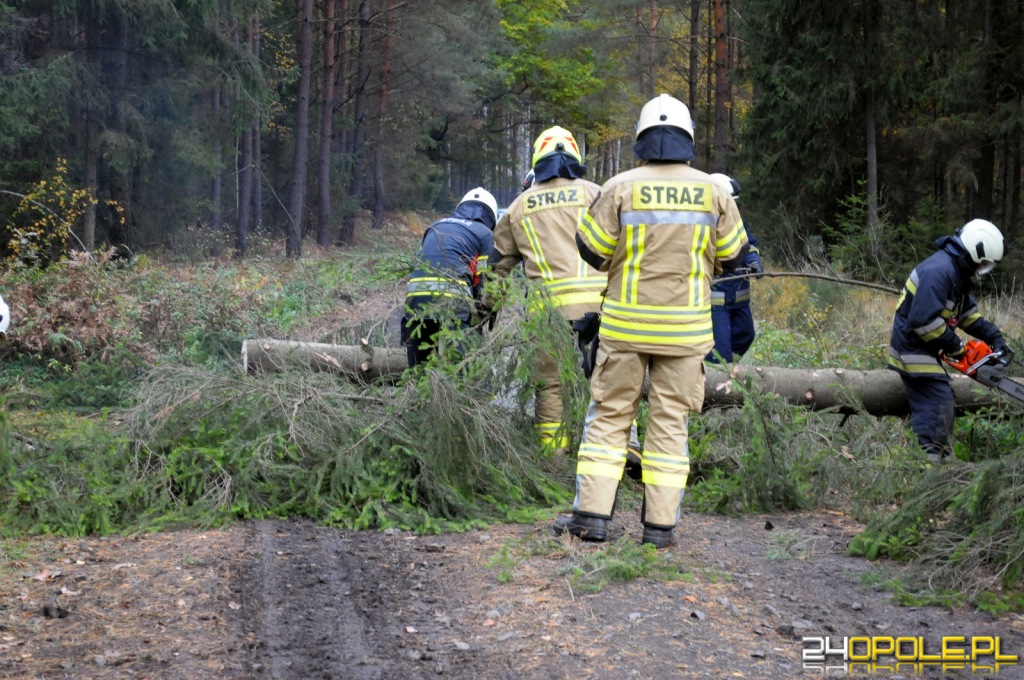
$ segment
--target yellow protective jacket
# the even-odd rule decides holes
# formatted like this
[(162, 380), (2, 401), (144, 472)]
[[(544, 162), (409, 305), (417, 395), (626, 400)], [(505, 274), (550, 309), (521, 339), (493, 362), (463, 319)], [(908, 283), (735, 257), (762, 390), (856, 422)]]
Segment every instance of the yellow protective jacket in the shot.
[(581, 220), (576, 240), (581, 256), (608, 273), (608, 285), (602, 309), (601, 344), (621, 350), (672, 356), (705, 355), (713, 346), (710, 285), (713, 275), (741, 265), (749, 245), (735, 200), (706, 174), (683, 163), (651, 163), (610, 178)]
[(589, 312), (599, 310), (607, 276), (584, 262), (574, 241), (579, 220), (600, 190), (598, 184), (582, 179), (555, 178), (532, 187), (516, 198), (494, 228), (494, 246), (501, 259), (491, 268), (499, 276), (508, 275), (520, 262), (524, 262), (525, 275), (532, 280), (543, 282), (544, 292), (567, 320), (574, 320)]

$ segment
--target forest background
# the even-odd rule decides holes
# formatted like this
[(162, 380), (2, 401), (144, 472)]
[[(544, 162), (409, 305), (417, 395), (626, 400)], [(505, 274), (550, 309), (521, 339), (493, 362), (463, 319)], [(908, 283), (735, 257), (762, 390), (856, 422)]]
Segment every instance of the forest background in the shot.
[(1005, 232), (1012, 256), (1020, 230), (1024, 131), (1023, 4), (937, 0), (903, 3), (863, 0), (839, 3), (786, 0), (455, 0), (443, 3), (396, 0), (2, 0), (0, 4), (0, 253), (8, 260), (49, 260), (68, 247), (60, 222), (37, 206), (58, 207), (76, 248), (123, 244), (133, 252), (154, 250), (247, 254), (253, 238), (286, 236), (287, 255), (298, 258), (310, 241), (328, 248), (352, 243), (357, 211), (368, 208), (378, 228), (389, 210), (447, 211), (468, 188), (483, 184), (506, 205), (519, 190), (535, 135), (553, 123), (569, 128), (584, 148), (591, 178), (599, 183), (632, 165), (632, 131), (642, 102), (665, 91), (687, 103), (696, 121), (697, 167), (734, 175), (743, 185), (742, 213), (777, 262), (803, 260), (897, 283), (930, 247), (932, 239), (974, 217), (991, 219)]

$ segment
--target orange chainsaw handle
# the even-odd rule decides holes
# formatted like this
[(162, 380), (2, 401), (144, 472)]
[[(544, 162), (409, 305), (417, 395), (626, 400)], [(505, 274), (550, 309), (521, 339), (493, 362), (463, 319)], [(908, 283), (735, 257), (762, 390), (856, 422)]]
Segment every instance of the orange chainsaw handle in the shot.
[(956, 361), (950, 359), (943, 355), (942, 359), (947, 364), (964, 374), (972, 377), (976, 372), (978, 368), (986, 363), (992, 358), (999, 358), (992, 356), (995, 354), (989, 345), (978, 339), (970, 339), (964, 345), (964, 354)]

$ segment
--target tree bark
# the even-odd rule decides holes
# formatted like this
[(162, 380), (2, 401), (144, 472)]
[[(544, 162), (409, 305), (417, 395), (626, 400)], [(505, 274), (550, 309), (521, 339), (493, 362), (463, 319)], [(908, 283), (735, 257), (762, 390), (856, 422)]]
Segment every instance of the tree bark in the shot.
[(240, 173), (239, 204), (235, 238), (235, 249), (237, 257), (244, 257), (246, 253), (250, 228), (252, 201), (253, 179), (253, 137), (256, 131), (251, 128), (244, 128), (241, 134), (241, 153), (239, 173)]
[(700, 0), (691, 0), (690, 7), (690, 46), (688, 76), (688, 107), (693, 117), (696, 113), (699, 88), (699, 74), (698, 70), (699, 62), (698, 56), (699, 52), (699, 32)]
[[(366, 111), (366, 88), (369, 78), (370, 69), (369, 56), (371, 38), (370, 29), (370, 0), (361, 0), (359, 11), (359, 43), (356, 70), (356, 81), (353, 86), (354, 90), (354, 103), (352, 143), (352, 173), (348, 192), (356, 206), (361, 205), (364, 134)], [(355, 212), (344, 217), (339, 241), (344, 244), (352, 242), (354, 238), (355, 220)]]
[(297, 46), (300, 75), (298, 87), (294, 158), (292, 176), (292, 187), (290, 205), (290, 217), (286, 243), (286, 253), (289, 258), (301, 258), (301, 243), (307, 184), (309, 152), (309, 111), (312, 53), (313, 0), (296, 0), (298, 26), (297, 31)]
[(332, 240), (331, 227), (332, 217), (331, 194), (331, 161), (333, 121), (333, 113), (335, 105), (335, 56), (336, 42), (334, 38), (335, 24), (335, 0), (327, 0), (324, 5), (324, 20), (322, 102), (319, 147), (319, 171), (318, 176), (319, 204), (317, 238), (318, 244), (325, 248), (331, 245)]
[[(734, 365), (731, 370), (708, 364), (704, 392), (704, 408), (738, 407), (743, 404), (744, 389), (777, 394), (790, 404), (820, 411), (879, 416), (907, 416), (909, 408), (899, 375), (887, 369), (860, 370), (838, 368), (800, 369)], [(336, 372), (358, 382), (375, 381), (394, 383), (407, 367), (406, 349), (372, 347), (366, 339), (359, 345), (340, 345), (266, 339), (251, 339), (243, 342), (242, 351), (243, 366), (248, 373), (263, 373), (295, 368)], [(1019, 404), (965, 376), (953, 375), (952, 382), (958, 413), (968, 413), (995, 406)]]
[(375, 348), (367, 341), (358, 346), (352, 346), (265, 339), (250, 339), (242, 343), (242, 358), (244, 370), (248, 373), (261, 373), (276, 372), (288, 369), (305, 369), (339, 373), (356, 382), (368, 382), (379, 380), (386, 382), (395, 382), (407, 367), (407, 354), (405, 349)]
[(384, 143), (386, 136), (388, 100), (392, 69), (393, 50), (394, 12), (391, 1), (388, 1), (385, 11), (385, 34), (382, 43), (382, 56), (380, 80), (380, 91), (377, 124), (377, 137), (375, 150), (374, 171), (375, 202), (373, 211), (372, 228), (379, 229), (383, 227), (383, 217), (385, 206), (384, 153)]
[(715, 171), (722, 173), (727, 172), (726, 162), (727, 150), (727, 138), (729, 122), (729, 84), (728, 45), (723, 4), (723, 0), (713, 0), (713, 7), (715, 35), (715, 117), (714, 150), (713, 154)]

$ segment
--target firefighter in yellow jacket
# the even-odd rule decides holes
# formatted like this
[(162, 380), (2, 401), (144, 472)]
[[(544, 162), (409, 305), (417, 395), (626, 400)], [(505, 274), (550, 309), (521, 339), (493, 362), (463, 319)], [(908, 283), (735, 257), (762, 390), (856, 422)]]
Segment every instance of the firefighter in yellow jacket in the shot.
[(649, 416), (642, 463), (642, 479), (645, 489), (642, 513), (643, 541), (661, 548), (671, 544), (689, 471), (687, 432), (689, 414), (700, 412), (704, 400), (704, 357), (713, 345), (710, 286), (713, 274), (740, 267), (749, 246), (734, 198), (706, 174), (688, 165), (694, 157), (693, 123), (686, 105), (665, 93), (644, 105), (637, 124), (634, 152), (642, 165), (609, 179), (579, 224), (576, 241), (584, 260), (608, 274), (608, 286), (602, 309), (599, 346), (591, 387), (592, 397), (579, 450), (573, 515), (557, 519), (554, 530), (594, 541), (605, 540), (627, 454), (627, 433), (638, 408), (646, 370), (649, 374)]
[[(583, 261), (575, 245), (575, 236), (580, 218), (599, 191), (599, 185), (583, 179), (585, 172), (580, 151), (572, 134), (562, 127), (556, 126), (543, 131), (535, 141), (532, 162), (532, 181), (512, 203), (495, 228), (494, 247), (500, 257), (492, 271), (498, 276), (507, 276), (523, 261), (527, 279), (540, 282), (545, 296), (570, 323), (587, 313), (599, 311), (607, 276)], [(569, 438), (563, 426), (563, 409), (557, 360), (547, 352), (537, 352), (535, 369), (537, 386), (536, 411), (538, 433), (542, 448), (550, 452), (568, 452)]]

